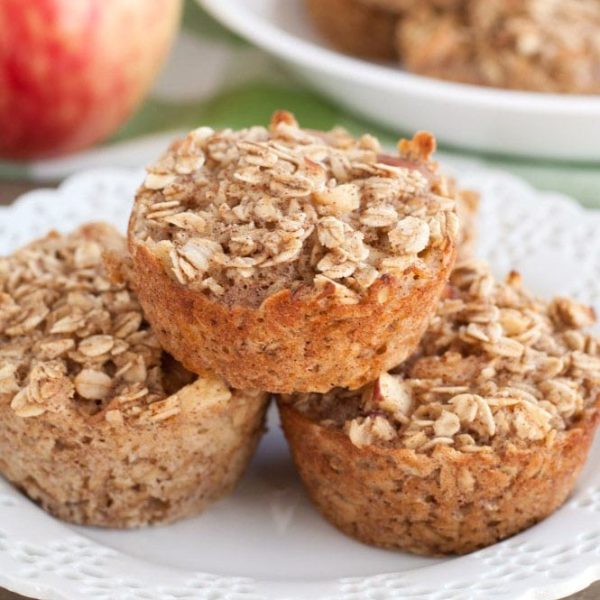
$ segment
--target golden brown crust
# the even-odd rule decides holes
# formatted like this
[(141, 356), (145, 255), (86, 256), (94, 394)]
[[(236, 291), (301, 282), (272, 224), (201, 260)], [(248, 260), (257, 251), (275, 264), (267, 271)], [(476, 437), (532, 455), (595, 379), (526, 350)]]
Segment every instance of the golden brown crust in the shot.
[(344, 52), (373, 59), (394, 59), (396, 55), (394, 44), (394, 32), (397, 18), (394, 13), (383, 10), (379, 7), (363, 4), (355, 0), (305, 0), (311, 18), (319, 30), (335, 47)]
[(314, 503), (324, 516), (343, 532), (369, 544), (427, 555), (464, 554), (483, 547), (515, 534), (546, 517), (563, 504), (571, 492), (587, 456), (599, 418), (599, 401), (566, 431), (559, 432), (551, 444), (534, 444), (526, 448), (507, 447), (503, 452), (465, 454), (439, 445), (431, 455), (418, 454), (411, 450), (370, 446), (358, 449), (342, 431), (327, 428), (310, 420), (289, 405), (279, 402), (282, 425), (291, 448), (295, 464)]
[(204, 294), (189, 290), (168, 276), (161, 262), (145, 247), (130, 236), (130, 249), (133, 257), (138, 297), (163, 347), (194, 373), (210, 369), (224, 377), (233, 387), (259, 389), (280, 393), (296, 391), (326, 391), (336, 386), (356, 388), (375, 378), (380, 372), (400, 363), (414, 350), (428, 323), (454, 263), (454, 250), (451, 245), (441, 253), (435, 277), (415, 283), (407, 292), (404, 282), (391, 275), (383, 276), (370, 288), (366, 297), (357, 304), (344, 305), (337, 302), (332, 285), (319, 292), (308, 286), (294, 292), (284, 290), (270, 297), (258, 308), (238, 306), (228, 307)]

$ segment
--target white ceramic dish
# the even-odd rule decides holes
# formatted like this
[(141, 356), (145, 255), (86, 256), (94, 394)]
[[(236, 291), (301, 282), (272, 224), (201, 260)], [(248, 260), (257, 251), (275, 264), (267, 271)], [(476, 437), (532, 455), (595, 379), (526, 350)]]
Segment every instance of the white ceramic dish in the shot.
[[(342, 535), (322, 520), (306, 499), (292, 467), (275, 414), (271, 415), (270, 432), (264, 437), (252, 467), (234, 494), (198, 517), (171, 526), (124, 532), (70, 526), (51, 518), (0, 479), (0, 586), (44, 600), (399, 600), (554, 600), (584, 588), (600, 575), (600, 444), (596, 444), (589, 464), (571, 501), (547, 521), (509, 540), (466, 557), (450, 559), (428, 559), (366, 547)], [(480, 255), (490, 259), (499, 274), (518, 266), (530, 286), (542, 295), (571, 294), (600, 306), (600, 213), (587, 212), (566, 198), (539, 193), (513, 177), (466, 162), (453, 164), (464, 184), (481, 189), (485, 198), (482, 211)], [(97, 170), (72, 177), (57, 190), (41, 190), (27, 194), (11, 207), (0, 208), (0, 255), (8, 252), (53, 228), (68, 231), (84, 221), (104, 219), (124, 229), (134, 189), (141, 179), (141, 172), (125, 170)]]
[(327, 46), (307, 20), (302, 0), (199, 0), (206, 10), (229, 28), (283, 60), (306, 81), (324, 94), (352, 111), (395, 130), (412, 131), (422, 129), (433, 130), (442, 143), (474, 150), (516, 155), (594, 161), (600, 161), (600, 96), (557, 95), (501, 90), (441, 81), (404, 72), (397, 66), (372, 63), (338, 53)]

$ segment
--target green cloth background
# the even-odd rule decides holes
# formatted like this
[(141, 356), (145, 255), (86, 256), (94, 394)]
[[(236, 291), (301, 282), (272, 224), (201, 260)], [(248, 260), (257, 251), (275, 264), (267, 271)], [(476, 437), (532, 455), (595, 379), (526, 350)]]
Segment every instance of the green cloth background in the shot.
[[(328, 128), (339, 123), (356, 133), (368, 131), (380, 136), (384, 142), (392, 144), (400, 135), (412, 132), (382, 130), (379, 126), (349, 114), (293, 78), (284, 67), (226, 30), (209, 16), (192, 0), (186, 1), (181, 34), (197, 37), (202, 43), (231, 48), (235, 61), (248, 65), (257, 64), (250, 77), (234, 72), (216, 85), (210, 96), (199, 99), (171, 100), (151, 94), (134, 116), (102, 147), (108, 151), (120, 143), (159, 132), (192, 128), (202, 124), (218, 127), (238, 127), (267, 122), (274, 109), (285, 108), (294, 112), (304, 126), (319, 128)], [(600, 156), (597, 164), (557, 162), (476, 154), (441, 146), (447, 154), (475, 158), (520, 176), (540, 189), (559, 191), (575, 198), (588, 207), (600, 207)], [(0, 163), (0, 177), (35, 177), (36, 163), (28, 164)], [(200, 59), (195, 70), (195, 77), (206, 76)], [(69, 170), (69, 160), (62, 159), (61, 166), (67, 174)], [(166, 69), (175, 68), (168, 62)]]

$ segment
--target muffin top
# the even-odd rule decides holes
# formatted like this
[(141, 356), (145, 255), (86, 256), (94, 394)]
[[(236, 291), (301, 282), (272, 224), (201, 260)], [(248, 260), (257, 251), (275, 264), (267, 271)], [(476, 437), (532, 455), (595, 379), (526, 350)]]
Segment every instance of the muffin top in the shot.
[(569, 428), (589, 408), (597, 403), (600, 392), (600, 344), (597, 338), (582, 329), (596, 322), (593, 309), (566, 298), (556, 298), (550, 302), (538, 299), (522, 289), (520, 276), (513, 271), (504, 283), (494, 279), (486, 263), (475, 261), (460, 263), (454, 271), (437, 313), (413, 358), (394, 371), (382, 374), (377, 381), (356, 392), (338, 389), (324, 395), (310, 394), (291, 397), (299, 410), (327, 426), (345, 431), (355, 446), (379, 446), (405, 448), (420, 452), (430, 452), (440, 444), (464, 452), (487, 452), (511, 446), (523, 447), (535, 443), (551, 443), (557, 433)]
[(430, 134), (419, 133), (410, 141), (400, 141), (398, 157), (383, 154), (378, 141), (368, 134), (356, 139), (340, 128), (327, 132), (300, 129), (292, 114), (278, 111), (267, 128), (255, 127), (239, 131), (199, 128), (173, 144), (160, 160), (150, 167), (144, 183), (138, 192), (130, 226), (130, 241), (144, 244), (162, 261), (167, 272), (182, 285), (212, 295), (223, 303), (256, 306), (276, 291), (307, 285), (317, 288), (333, 285), (344, 303), (358, 302), (377, 279), (387, 274), (402, 277), (410, 271), (414, 279), (425, 278), (438, 266), (440, 253), (452, 251), (458, 228), (454, 201), (445, 177), (438, 175), (436, 164), (429, 159), (436, 143)]
[[(103, 260), (103, 252), (122, 253), (126, 248), (124, 238), (108, 225), (88, 225), (67, 236), (53, 233), (0, 260), (0, 400), (5, 403), (20, 417), (37, 417), (47, 412), (100, 418), (117, 425), (129, 419), (138, 422), (161, 421), (180, 412), (180, 399), (172, 394), (196, 378), (163, 352), (143, 316), (137, 300), (115, 268), (116, 281), (110, 279)], [(210, 384), (221, 393), (230, 394), (223, 384), (216, 380)]]

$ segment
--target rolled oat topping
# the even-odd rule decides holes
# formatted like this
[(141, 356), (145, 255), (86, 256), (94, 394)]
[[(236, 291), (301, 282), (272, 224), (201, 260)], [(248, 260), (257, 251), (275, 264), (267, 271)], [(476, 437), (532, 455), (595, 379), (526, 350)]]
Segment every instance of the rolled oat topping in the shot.
[[(67, 237), (54, 233), (0, 260), (0, 402), (8, 403), (19, 417), (35, 417), (47, 412), (78, 412), (83, 415), (99, 415), (115, 425), (128, 418), (157, 420), (178, 413), (178, 397), (170, 395), (170, 384), (163, 376), (163, 364), (166, 358), (144, 319), (138, 302), (126, 285), (109, 280), (103, 265), (102, 255), (107, 245), (124, 248), (124, 240), (111, 228), (95, 224), (96, 232), (91, 235), (85, 228)], [(182, 383), (188, 382), (190, 375), (173, 365)]]
[(454, 199), (445, 180), (437, 174), (435, 163), (428, 160), (435, 144), (430, 134), (420, 133), (410, 142), (401, 142), (398, 157), (384, 156), (378, 141), (368, 134), (356, 140), (340, 128), (327, 133), (300, 129), (292, 114), (281, 112), (275, 114), (269, 128), (255, 127), (235, 132), (229, 129), (217, 132), (205, 127), (193, 131), (184, 139), (174, 143), (160, 161), (150, 167), (144, 184), (137, 195), (138, 217), (134, 224), (135, 234), (163, 260), (167, 270), (181, 284), (222, 297), (230, 286), (257, 283), (263, 298), (276, 290), (304, 283), (320, 286), (334, 284), (342, 297), (354, 302), (384, 273), (403, 273), (408, 269), (428, 271), (428, 253), (455, 240), (458, 228)]
[(312, 394), (294, 398), (297, 408), (314, 416), (327, 426), (343, 429), (356, 446), (392, 445), (426, 453), (441, 444), (466, 452), (486, 452), (502, 446), (550, 442), (558, 432), (569, 428), (587, 407), (596, 402), (600, 393), (600, 341), (584, 329), (595, 322), (594, 310), (567, 298), (557, 298), (550, 302), (541, 301), (522, 289), (520, 275), (511, 272), (505, 283), (495, 280), (485, 262), (469, 261), (460, 264), (454, 271), (445, 295), (416, 355), (392, 373), (385, 373), (374, 383), (357, 392), (335, 390), (323, 396)]

